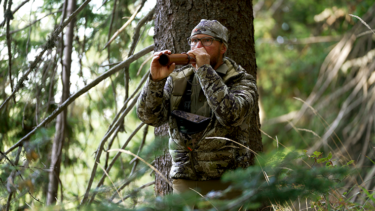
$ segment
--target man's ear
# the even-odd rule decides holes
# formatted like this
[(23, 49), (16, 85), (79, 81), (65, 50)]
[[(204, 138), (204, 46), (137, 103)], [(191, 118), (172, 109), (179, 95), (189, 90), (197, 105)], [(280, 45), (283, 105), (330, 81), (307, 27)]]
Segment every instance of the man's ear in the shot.
[(221, 54), (224, 54), (227, 50), (227, 48), (225, 44), (223, 43), (222, 42), (221, 48), (220, 52), (221, 50)]

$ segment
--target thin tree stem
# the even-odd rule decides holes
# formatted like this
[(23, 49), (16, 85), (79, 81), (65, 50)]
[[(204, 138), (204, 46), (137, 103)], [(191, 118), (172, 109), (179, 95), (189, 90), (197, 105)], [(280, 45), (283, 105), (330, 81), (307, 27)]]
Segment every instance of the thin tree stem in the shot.
[[(10, 31), (10, 20), (11, 20), (8, 16), (6, 19), (6, 38), (7, 42), (8, 56), (8, 72), (11, 89), (12, 93), (14, 89), (13, 87), (13, 83), (11, 71), (12, 69), (12, 60), (11, 43), (11, 37), (9, 33)], [(9, 0), (8, 5), (8, 11), (10, 11), (11, 10), (12, 0)], [(16, 102), (15, 97), (13, 95), (13, 100), (15, 104)]]

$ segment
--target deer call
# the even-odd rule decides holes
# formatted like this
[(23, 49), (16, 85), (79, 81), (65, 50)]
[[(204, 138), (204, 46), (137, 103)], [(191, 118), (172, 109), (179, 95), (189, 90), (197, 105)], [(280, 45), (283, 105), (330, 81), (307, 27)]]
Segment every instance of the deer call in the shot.
[(184, 53), (180, 54), (169, 54), (171, 55), (166, 54), (162, 54), (159, 59), (159, 63), (164, 66), (168, 66), (174, 63), (177, 65), (186, 65), (197, 62), (196, 61), (195, 57), (193, 54), (189, 54)]

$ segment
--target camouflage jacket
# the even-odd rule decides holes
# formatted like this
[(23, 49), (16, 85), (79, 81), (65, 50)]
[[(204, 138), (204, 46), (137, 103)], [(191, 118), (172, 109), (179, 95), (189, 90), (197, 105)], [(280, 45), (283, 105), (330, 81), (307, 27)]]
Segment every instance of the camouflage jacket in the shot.
[[(170, 173), (171, 178), (178, 179), (205, 180), (218, 179), (227, 170), (234, 169), (240, 167), (244, 168), (250, 165), (250, 158), (254, 155), (244, 148), (228, 139), (238, 142), (249, 147), (249, 129), (256, 126), (250, 125), (250, 121), (252, 110), (258, 102), (258, 93), (254, 77), (247, 73), (244, 69), (229, 58), (224, 58), (224, 66), (217, 69), (222, 69), (221, 74), (216, 71), (209, 65), (204, 65), (197, 70), (195, 74), (205, 97), (207, 104), (212, 112), (211, 118), (210, 122), (205, 130), (193, 135), (187, 135), (179, 132), (175, 117), (171, 116), (171, 111), (177, 109), (186, 87), (186, 78), (190, 76), (194, 71), (192, 65), (183, 67), (181, 71), (175, 71), (167, 78), (161, 81), (155, 82), (149, 79), (143, 89), (137, 103), (137, 113), (139, 118), (147, 124), (157, 127), (162, 125), (168, 121), (169, 127), (169, 150), (172, 157), (172, 167)], [(194, 98), (191, 103), (194, 104)]]

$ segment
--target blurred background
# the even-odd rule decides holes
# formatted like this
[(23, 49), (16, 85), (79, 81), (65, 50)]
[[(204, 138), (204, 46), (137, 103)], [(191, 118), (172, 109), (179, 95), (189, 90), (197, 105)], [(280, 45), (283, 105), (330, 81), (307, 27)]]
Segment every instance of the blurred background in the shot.
[[(354, 189), (351, 201), (362, 201), (359, 184), (372, 193), (375, 183), (372, 179), (375, 175), (374, 159), (375, 133), (375, 30), (375, 5), (373, 0), (253, 0), (257, 74), (257, 83), (260, 95), (259, 103), (265, 153), (273, 150), (294, 151), (310, 156), (317, 150), (325, 155), (331, 152), (333, 165), (342, 165), (354, 160), (351, 164), (359, 169), (358, 177), (347, 182), (346, 186)], [(59, 35), (53, 43), (57, 48), (50, 48), (41, 54), (51, 33), (61, 22), (61, 16), (69, 14), (61, 0), (3, 0), (0, 11), (0, 93), (0, 103), (4, 103), (11, 95), (18, 82), (31, 66), (33, 69), (18, 91), (0, 110), (0, 151), (4, 153), (42, 122), (57, 108), (64, 97), (64, 85), (70, 87), (67, 97), (74, 94), (101, 75), (132, 55), (153, 44), (154, 24), (151, 11), (156, 4), (155, 0), (142, 1), (124, 0), (93, 0), (76, 17), (72, 27), (71, 66), (67, 67), (60, 47), (67, 44), (67, 34)], [(154, 177), (150, 169), (130, 155), (120, 153), (103, 185), (97, 188), (95, 183), (105, 176), (103, 169), (107, 169), (117, 152), (103, 153), (99, 164), (94, 161), (99, 147), (116, 115), (120, 112), (126, 99), (130, 109), (133, 101), (130, 97), (148, 72), (151, 52), (147, 52), (138, 60), (107, 78), (75, 100), (68, 108), (65, 118), (59, 117), (45, 124), (25, 141), (23, 147), (17, 147), (6, 155), (12, 162), (3, 157), (0, 164), (0, 208), (6, 208), (10, 197), (13, 201), (12, 210), (43, 207), (50, 189), (49, 184), (51, 156), (60, 155), (61, 168), (58, 182), (62, 187), (63, 197), (52, 199), (66, 209), (78, 206), (86, 191), (88, 182), (92, 177), (95, 181), (91, 189), (97, 196), (95, 200), (113, 199), (116, 195), (113, 186), (122, 187), (124, 196), (131, 194), (125, 204), (132, 207), (152, 194)], [(142, 157), (151, 164), (156, 155), (162, 155), (162, 145), (154, 135), (154, 128), (142, 125), (133, 108), (128, 114), (115, 135), (104, 144), (104, 149), (121, 148), (125, 140), (129, 140), (126, 149)], [(60, 121), (67, 121), (61, 150), (53, 150)], [(127, 21), (126, 29), (120, 32), (109, 47), (105, 48), (108, 41)], [(134, 191), (143, 193), (143, 199), (132, 197)], [(70, 77), (66, 81), (63, 71), (70, 68)], [(21, 5), (12, 18), (8, 12), (9, 4), (12, 12)], [(139, 37), (135, 49), (132, 43), (137, 32)], [(40, 62), (34, 63), (38, 55), (42, 55)], [(92, 176), (92, 170), (96, 164), (98, 169)], [(81, 5), (83, 1), (77, 0), (76, 4)]]

